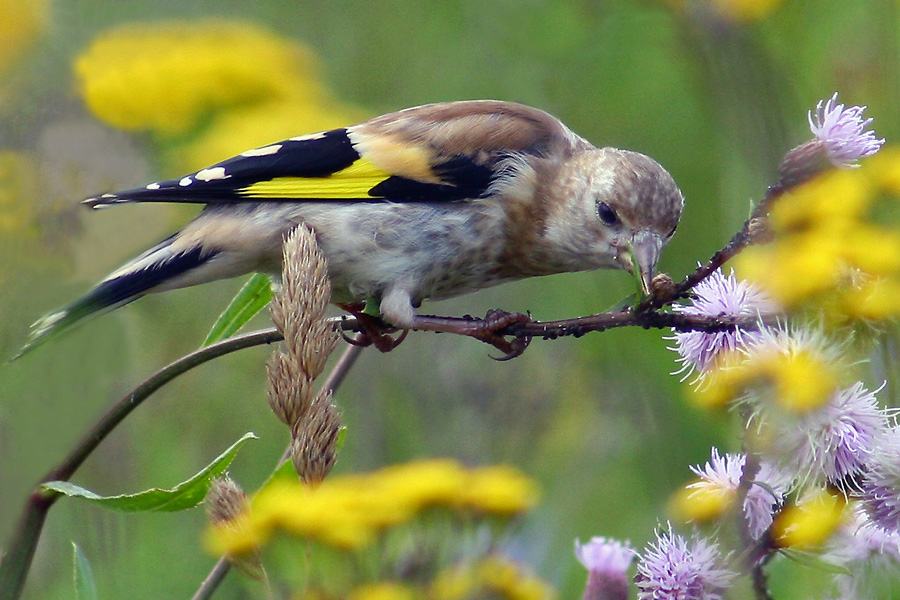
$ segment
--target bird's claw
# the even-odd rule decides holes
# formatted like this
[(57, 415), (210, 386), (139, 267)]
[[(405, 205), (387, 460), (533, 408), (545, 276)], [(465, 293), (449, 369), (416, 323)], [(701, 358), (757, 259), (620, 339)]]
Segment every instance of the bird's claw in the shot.
[(382, 352), (389, 352), (398, 346), (406, 337), (409, 331), (408, 329), (400, 330), (399, 335), (394, 336), (390, 335), (397, 332), (397, 328), (387, 324), (380, 318), (342, 306), (351, 312), (356, 319), (360, 330), (358, 335), (352, 338), (342, 332), (343, 339), (352, 345), (365, 347), (371, 345)]
[(531, 336), (518, 337), (508, 340), (499, 332), (513, 324), (531, 322), (531, 316), (516, 312), (511, 313), (498, 309), (490, 309), (483, 319), (477, 319), (477, 327), (471, 336), (486, 343), (490, 344), (502, 352), (503, 356), (490, 358), (499, 361), (506, 361), (517, 357), (524, 353), (531, 341)]

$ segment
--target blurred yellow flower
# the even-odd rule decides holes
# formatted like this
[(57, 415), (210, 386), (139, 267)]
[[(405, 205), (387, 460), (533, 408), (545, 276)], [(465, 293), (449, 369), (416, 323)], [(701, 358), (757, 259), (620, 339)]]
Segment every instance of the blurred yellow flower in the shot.
[(489, 556), (477, 564), (451, 568), (438, 574), (431, 586), (427, 597), (437, 600), (463, 600), (475, 597), (497, 597), (512, 600), (546, 600), (557, 597), (555, 593), (545, 582), (526, 572), (514, 562), (499, 556)]
[(379, 582), (360, 586), (350, 591), (347, 596), (347, 600), (413, 600), (419, 597), (412, 588), (402, 584), (393, 582)]
[(213, 20), (194, 22), (175, 21), (121, 26), (100, 36), (76, 59), (75, 70), (79, 89), (91, 111), (108, 125), (129, 130), (144, 130), (167, 135), (183, 134), (195, 128), (211, 114), (221, 110), (280, 101), (309, 106), (321, 104), (328, 98), (324, 87), (319, 81), (312, 53), (300, 44), (283, 38), (249, 23)]
[(822, 489), (800, 503), (787, 506), (781, 513), (777, 515), (773, 524), (773, 537), (778, 546), (804, 549), (818, 547), (828, 539), (847, 518), (846, 499), (841, 495)]
[(47, 0), (0, 0), (0, 47), (0, 72), (5, 71), (23, 52), (46, 27), (49, 15), (49, 8)]
[(673, 493), (668, 504), (668, 510), (674, 519), (681, 522), (705, 523), (718, 519), (731, 509), (735, 496), (735, 490), (724, 486), (712, 486), (700, 478)]
[(855, 321), (892, 319), (900, 313), (900, 301), (887, 292), (897, 286), (885, 282), (900, 281), (900, 231), (890, 217), (897, 214), (897, 197), (900, 193), (900, 149), (889, 148), (855, 170), (833, 170), (822, 174), (790, 191), (778, 199), (771, 212), (771, 224), (776, 237), (771, 244), (749, 248), (735, 259), (735, 266), (742, 276), (760, 285), (786, 310), (819, 309), (830, 326), (848, 325)]
[(360, 549), (371, 543), (381, 530), (412, 520), (423, 510), (439, 506), (507, 516), (530, 508), (536, 500), (536, 486), (512, 468), (496, 467), (466, 469), (451, 460), (427, 460), (389, 467), (370, 474), (335, 476), (314, 488), (298, 482), (277, 482), (257, 493), (247, 514), (227, 527), (212, 527), (208, 536), (209, 546), (216, 553), (240, 555), (266, 543), (274, 531), (279, 530), (344, 549)]

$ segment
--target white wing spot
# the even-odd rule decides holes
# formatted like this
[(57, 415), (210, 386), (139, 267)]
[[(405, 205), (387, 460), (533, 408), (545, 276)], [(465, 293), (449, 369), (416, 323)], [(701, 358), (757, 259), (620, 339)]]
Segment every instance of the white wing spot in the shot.
[(147, 191), (148, 190), (159, 190), (161, 187), (159, 183), (155, 182), (156, 183), (151, 183), (146, 186)]
[(99, 197), (102, 198), (116, 198), (116, 195), (111, 193), (106, 193)]
[(232, 176), (226, 174), (225, 168), (220, 166), (220, 167), (207, 168), (202, 170), (195, 174), (195, 179), (208, 182), (214, 180), (220, 180), (228, 178)]
[(268, 146), (254, 149), (243, 152), (240, 156), (247, 157), (254, 157), (271, 155), (276, 153), (282, 148), (282, 144), (277, 144)]
[(179, 181), (179, 186), (185, 187), (191, 185), (193, 182), (191, 178), (186, 176)]
[(290, 138), (288, 141), (305, 141), (321, 139), (325, 137), (325, 132), (320, 132), (316, 133), (308, 134)]

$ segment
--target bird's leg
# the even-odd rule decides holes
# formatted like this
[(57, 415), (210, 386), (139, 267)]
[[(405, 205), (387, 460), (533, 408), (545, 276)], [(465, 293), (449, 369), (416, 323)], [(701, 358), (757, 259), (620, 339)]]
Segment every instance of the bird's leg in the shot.
[(362, 338), (352, 339), (342, 333), (344, 339), (350, 344), (363, 346), (374, 345), (380, 352), (388, 352), (397, 347), (405, 338), (409, 330), (404, 328), (396, 338), (390, 335), (399, 329), (386, 323), (380, 318), (364, 312), (366, 305), (363, 301), (357, 303), (337, 304), (337, 306), (353, 315), (359, 325)]
[(509, 360), (522, 354), (530, 343), (532, 337), (515, 337), (510, 341), (500, 332), (512, 324), (531, 322), (531, 317), (525, 314), (494, 309), (488, 311), (483, 319), (473, 317), (468, 315), (462, 318), (421, 315), (416, 315), (412, 329), (453, 333), (475, 338), (491, 345), (500, 350), (504, 355), (496, 360)]

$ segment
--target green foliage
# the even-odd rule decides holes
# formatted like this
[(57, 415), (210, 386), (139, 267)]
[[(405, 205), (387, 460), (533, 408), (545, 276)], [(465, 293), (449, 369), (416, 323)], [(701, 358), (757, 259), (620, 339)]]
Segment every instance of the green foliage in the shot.
[(82, 499), (102, 508), (124, 512), (142, 512), (149, 511), (172, 512), (191, 508), (203, 501), (209, 489), (211, 481), (224, 473), (239, 450), (249, 440), (258, 438), (252, 433), (247, 433), (194, 476), (170, 489), (162, 489), (154, 488), (130, 495), (101, 496), (84, 488), (67, 481), (54, 481), (41, 484), (40, 489), (49, 492), (56, 492), (69, 497)]
[(233, 335), (253, 317), (266, 307), (272, 296), (271, 281), (268, 275), (257, 273), (250, 277), (213, 325), (202, 345), (206, 346)]
[(93, 572), (91, 565), (79, 546), (74, 542), (72, 542), (73, 554), (73, 564), (75, 596), (76, 600), (99, 600), (99, 597)]

